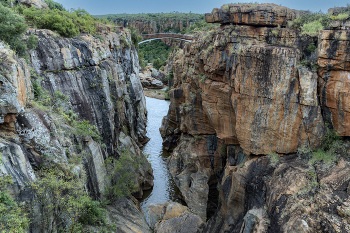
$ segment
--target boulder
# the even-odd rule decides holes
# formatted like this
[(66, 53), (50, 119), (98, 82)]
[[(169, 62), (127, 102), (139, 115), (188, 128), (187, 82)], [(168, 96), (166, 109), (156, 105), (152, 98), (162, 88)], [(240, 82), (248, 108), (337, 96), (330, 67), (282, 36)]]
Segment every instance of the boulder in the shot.
[(29, 7), (33, 6), (41, 9), (47, 9), (49, 8), (45, 2), (44, 0), (19, 0), (20, 3)]
[(154, 227), (154, 232), (159, 233), (169, 233), (173, 232), (180, 233), (194, 233), (204, 224), (200, 217), (190, 212), (189, 208), (178, 203), (174, 202), (167, 203), (149, 204), (149, 212), (148, 214), (150, 222), (150, 225), (153, 230)]

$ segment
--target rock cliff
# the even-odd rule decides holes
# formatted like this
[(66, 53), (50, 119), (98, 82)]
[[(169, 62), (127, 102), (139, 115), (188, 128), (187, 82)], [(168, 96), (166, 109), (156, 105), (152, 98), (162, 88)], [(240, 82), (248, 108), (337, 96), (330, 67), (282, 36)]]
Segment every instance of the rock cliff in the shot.
[[(140, 82), (137, 51), (131, 44), (130, 34), (126, 29), (114, 33), (101, 31), (98, 38), (84, 33), (76, 38), (62, 38), (50, 30), (29, 29), (27, 34), (34, 34), (39, 40), (37, 49), (28, 51), (29, 61), (19, 58), (4, 44), (0, 42), (0, 153), (2, 160), (0, 164), (0, 176), (10, 175), (14, 183), (10, 186), (9, 190), (15, 200), (29, 206), (29, 215), (33, 217), (28, 232), (42, 232), (57, 231), (58, 228), (71, 229), (72, 222), (62, 206), (52, 206), (47, 203), (54, 202), (56, 196), (49, 196), (49, 201), (44, 203), (40, 196), (41, 189), (33, 184), (48, 181), (49, 174), (58, 173), (70, 182), (76, 182), (76, 187), (87, 193), (95, 200), (111, 199), (112, 203), (106, 206), (109, 224), (113, 224), (121, 232), (130, 232), (130, 228), (138, 232), (151, 232), (145, 220), (141, 218), (136, 222), (131, 219), (143, 215), (131, 200), (118, 199), (109, 191), (112, 185), (119, 185), (120, 189), (133, 185), (133, 195), (138, 198), (142, 197), (143, 190), (150, 189), (153, 185), (152, 168), (138, 148), (149, 139), (145, 136), (147, 112), (144, 93)], [(123, 158), (127, 163), (122, 165), (129, 175), (128, 180), (121, 180), (122, 174), (117, 173)], [(42, 186), (54, 195), (54, 189), (44, 185)], [(63, 193), (69, 191), (68, 187)]]
[[(303, 35), (299, 29), (284, 28), (290, 21), (300, 16), (301, 12), (271, 4), (228, 4), (206, 15), (207, 22), (222, 24), (202, 35), (200, 39), (187, 45), (175, 55), (173, 66), (174, 74), (173, 87), (170, 91), (171, 104), (168, 115), (164, 117), (160, 130), (166, 148), (174, 151), (168, 162), (168, 167), (188, 206), (203, 219), (210, 218), (202, 232), (349, 232), (348, 215), (343, 214), (342, 209), (347, 208), (349, 176), (343, 177), (341, 170), (345, 171), (349, 165), (346, 146), (328, 166), (324, 161), (310, 164), (310, 158), (300, 161), (302, 148), (316, 149), (321, 146), (329, 127), (342, 136), (349, 136), (348, 103), (348, 30), (320, 30), (318, 38)], [(310, 67), (303, 64), (306, 59), (314, 65)], [(314, 42), (317, 46), (315, 51), (309, 48)], [(214, 191), (218, 183), (218, 194)], [(273, 159), (280, 162), (273, 165)]]

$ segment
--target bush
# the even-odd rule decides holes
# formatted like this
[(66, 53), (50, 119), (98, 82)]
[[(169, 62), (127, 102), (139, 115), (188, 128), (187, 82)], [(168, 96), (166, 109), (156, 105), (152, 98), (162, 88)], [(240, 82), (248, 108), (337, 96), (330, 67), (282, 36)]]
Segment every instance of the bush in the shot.
[(314, 42), (313, 42), (309, 44), (307, 48), (307, 51), (311, 53), (312, 52), (313, 52), (318, 48), (316, 47)]
[(170, 90), (168, 86), (165, 90), (165, 100), (170, 100), (169, 92)]
[(317, 21), (308, 22), (310, 23), (305, 23), (301, 28), (301, 34), (304, 35), (306, 34), (307, 35), (315, 37), (318, 36), (320, 29), (321, 31), (324, 27), (320, 21), (316, 20)]
[(58, 32), (61, 36), (70, 37), (74, 37), (82, 33), (88, 33), (93, 34), (96, 30), (96, 22), (95, 18), (82, 9), (74, 10), (70, 12), (64, 11), (57, 9), (40, 9), (33, 7), (23, 10), (24, 16), (35, 25), (39, 28), (53, 30)]
[(116, 199), (125, 196), (129, 196), (132, 192), (136, 191), (137, 186), (134, 182), (135, 178), (135, 170), (139, 165), (136, 160), (136, 155), (132, 155), (127, 149), (126, 151), (122, 151), (120, 156), (118, 160), (114, 158), (110, 157), (106, 160), (107, 170), (110, 175), (112, 185), (107, 192), (111, 199)]
[(271, 166), (276, 167), (277, 167), (277, 166), (279, 163), (279, 157), (277, 153), (271, 153), (266, 156), (270, 159), (270, 162)]
[(82, 120), (84, 121), (77, 121), (73, 122), (72, 126), (75, 128), (75, 132), (77, 135), (87, 137), (85, 136), (90, 136), (95, 140), (99, 142), (101, 141), (102, 137), (101, 137), (97, 128), (95, 125), (90, 125), (90, 122), (86, 120)]
[(27, 30), (27, 26), (23, 17), (22, 17), (9, 8), (5, 7), (1, 4), (0, 5), (0, 39), (8, 44), (9, 44), (10, 48), (14, 50), (20, 55), (24, 55), (26, 48), (26, 44), (22, 41), (20, 41), (21, 37), (22, 37), (24, 32)]
[(33, 50), (37, 48), (38, 42), (38, 38), (34, 35), (32, 34), (28, 37), (27, 42), (27, 48), (29, 49), (33, 49)]
[(345, 20), (349, 18), (349, 14), (345, 13), (341, 13), (334, 18), (337, 20)]
[(51, 0), (45, 0), (45, 2), (51, 10), (57, 9), (61, 11), (65, 11), (65, 9), (62, 4), (55, 2)]
[[(0, 232), (9, 232), (20, 233), (25, 231), (29, 225), (29, 220), (26, 213), (20, 208), (7, 191), (7, 184), (13, 184), (12, 176), (0, 176)], [(2, 165), (2, 154), (0, 151), (0, 165)]]
[(131, 40), (135, 47), (136, 48), (138, 49), (138, 43), (142, 41), (143, 40), (141, 36), (139, 34), (138, 28), (137, 30), (136, 28), (131, 26), (129, 29), (130, 29), (131, 36)]

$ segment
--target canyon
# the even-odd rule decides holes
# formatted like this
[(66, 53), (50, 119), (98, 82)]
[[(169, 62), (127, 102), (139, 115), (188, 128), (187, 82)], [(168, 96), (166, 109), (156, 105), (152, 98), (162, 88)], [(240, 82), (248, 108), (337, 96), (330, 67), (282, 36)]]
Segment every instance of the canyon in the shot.
[[(31, 220), (25, 232), (78, 232), (75, 223), (79, 220), (74, 208), (88, 209), (92, 206), (69, 206), (72, 200), (89, 198), (100, 203), (105, 212), (103, 221), (81, 226), (83, 232), (101, 232), (105, 224), (110, 232), (176, 232), (180, 233), (265, 232), (350, 232), (350, 163), (348, 138), (350, 134), (349, 103), (350, 82), (349, 53), (350, 33), (347, 20), (333, 20), (329, 29), (318, 31), (316, 36), (307, 34), (290, 24), (305, 13), (274, 4), (227, 4), (205, 15), (206, 22), (214, 24), (209, 31), (196, 32), (198, 39), (181, 45), (172, 55), (165, 72), (173, 71), (173, 77), (169, 82), (170, 103), (153, 101), (146, 102), (144, 88), (163, 88), (165, 74), (149, 67), (140, 72), (137, 48), (128, 29), (119, 27), (114, 31), (100, 23), (95, 34), (81, 33), (78, 37), (65, 38), (50, 30), (29, 28), (22, 39), (27, 40), (31, 34), (38, 38), (37, 48), (28, 50), (26, 59), (20, 57), (0, 40), (0, 178), (11, 177), (6, 190)], [(121, 24), (132, 24), (142, 32), (156, 33), (161, 30), (154, 24), (137, 20)], [(190, 26), (191, 22), (166, 21), (158, 24), (163, 28)], [(158, 121), (147, 121), (151, 111), (156, 117), (170, 106), (162, 121), (158, 136)], [(24, 5), (47, 8), (44, 1), (26, 1)], [(172, 185), (170, 192), (156, 183), (166, 175), (166, 185)], [(147, 153), (162, 153), (162, 157), (151, 157), (147, 158)], [(153, 169), (159, 169), (164, 173), (160, 176), (153, 175)], [(337, 14), (337, 9), (332, 9), (333, 14)]]

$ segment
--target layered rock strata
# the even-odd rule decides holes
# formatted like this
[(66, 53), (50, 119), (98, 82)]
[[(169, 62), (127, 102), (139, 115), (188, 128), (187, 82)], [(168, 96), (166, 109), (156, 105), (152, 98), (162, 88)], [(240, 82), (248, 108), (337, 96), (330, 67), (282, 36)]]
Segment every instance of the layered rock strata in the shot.
[[(327, 127), (334, 128), (340, 136), (350, 136), (348, 132), (347, 106), (348, 60), (348, 30), (320, 31), (318, 39), (301, 35), (301, 30), (277, 27), (287, 25), (288, 21), (295, 19), (301, 12), (271, 4), (225, 5), (206, 15), (207, 22), (215, 22), (223, 24), (207, 32), (197, 41), (187, 45), (175, 55), (173, 67), (174, 72), (173, 87), (170, 91), (171, 103), (168, 114), (163, 119), (160, 131), (167, 149), (174, 150), (173, 154), (168, 160), (168, 167), (189, 207), (203, 219), (210, 218), (203, 232), (314, 232), (347, 232), (349, 228), (348, 217), (343, 213), (348, 204), (348, 178), (343, 177), (342, 169), (346, 170), (349, 162), (346, 156), (347, 147), (337, 163), (325, 164), (326, 163), (311, 164), (306, 160), (298, 161), (296, 153), (299, 148), (319, 148)], [(204, 149), (206, 145), (194, 146), (195, 139), (203, 140), (209, 137), (216, 137), (223, 150), (218, 149), (210, 157)], [(212, 218), (209, 212), (210, 201), (208, 187), (214, 186), (219, 181), (217, 210)], [(324, 180), (332, 180), (341, 186), (332, 187)], [(309, 60), (315, 67), (302, 65), (302, 60)], [(278, 156), (273, 160), (280, 160), (280, 165), (275, 165), (271, 156)], [(314, 51), (309, 48), (313, 43), (319, 45)], [(215, 174), (217, 179), (207, 179)], [(301, 217), (298, 213), (307, 213)], [(211, 163), (204, 163), (208, 158)]]
[[(68, 229), (71, 223), (57, 209), (56, 217), (44, 216), (31, 185), (43, 175), (43, 168), (57, 167), (66, 171), (71, 171), (75, 179), (84, 179), (86, 191), (94, 199), (99, 200), (105, 197), (111, 186), (111, 180), (105, 162), (109, 158), (118, 158), (127, 153), (127, 161), (133, 161), (125, 165), (133, 175), (129, 182), (135, 184), (135, 197), (142, 197), (143, 191), (153, 187), (153, 176), (151, 166), (138, 148), (149, 139), (145, 136), (147, 112), (144, 93), (139, 78), (138, 57), (135, 47), (127, 47), (120, 43), (120, 38), (124, 36), (131, 45), (130, 33), (125, 30), (114, 33), (100, 32), (101, 40), (85, 33), (76, 38), (61, 38), (51, 31), (31, 29), (26, 33), (36, 35), (39, 40), (37, 49), (28, 51), (30, 61), (29, 66), (24, 59), (19, 58), (4, 44), (0, 43), (0, 154), (2, 159), (0, 176), (11, 175), (14, 183), (9, 190), (14, 199), (22, 203), (32, 204), (30, 232), (42, 232), (57, 231), (58, 222), (65, 223), (59, 227)], [(106, 207), (109, 221), (116, 224), (120, 232), (151, 232), (145, 221), (136, 222), (132, 219), (143, 215), (133, 202), (120, 200)], [(74, 121), (84, 122), (79, 128), (68, 123)], [(95, 126), (101, 138), (89, 133)], [(43, 217), (51, 219), (51, 227), (48, 228)], [(120, 218), (124, 224), (117, 224)]]

